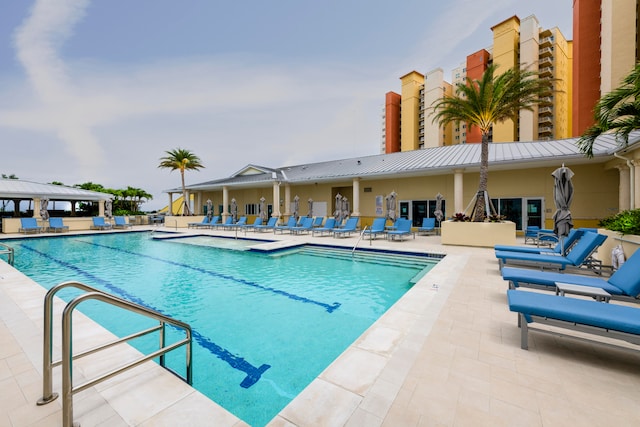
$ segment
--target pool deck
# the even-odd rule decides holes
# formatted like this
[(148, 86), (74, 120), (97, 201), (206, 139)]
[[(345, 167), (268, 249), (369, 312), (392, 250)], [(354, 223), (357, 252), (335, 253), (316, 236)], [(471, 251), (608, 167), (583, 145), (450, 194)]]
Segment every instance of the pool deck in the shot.
[[(516, 315), (508, 310), (506, 299), (507, 283), (502, 280), (492, 249), (440, 245), (440, 236), (419, 236), (401, 241), (361, 240), (358, 247), (447, 254), (438, 264), (269, 423), (269, 427), (324, 426), (627, 426), (640, 426), (640, 353), (638, 346), (612, 347), (601, 337), (596, 344), (583, 340), (536, 333), (529, 334), (529, 351), (521, 350)], [(35, 404), (42, 394), (42, 305), (44, 289), (5, 263), (0, 261), (0, 427), (45, 427), (62, 425), (61, 397), (43, 407)], [(74, 420), (85, 426), (245, 426), (243, 422), (150, 361), (122, 375), (77, 394), (74, 398)], [(103, 372), (114, 358), (131, 360), (137, 353), (125, 345), (100, 357), (74, 362), (74, 380), (76, 384)], [(111, 334), (78, 313), (74, 317), (74, 352), (90, 346)], [(247, 232), (247, 237), (283, 241), (322, 243), (353, 248), (359, 235), (343, 238)], [(235, 231), (181, 230), (186, 233), (234, 236)], [(60, 391), (60, 368), (54, 369), (54, 391)], [(60, 355), (58, 320), (56, 324), (54, 355)], [(63, 304), (56, 304), (54, 319), (59, 319)]]

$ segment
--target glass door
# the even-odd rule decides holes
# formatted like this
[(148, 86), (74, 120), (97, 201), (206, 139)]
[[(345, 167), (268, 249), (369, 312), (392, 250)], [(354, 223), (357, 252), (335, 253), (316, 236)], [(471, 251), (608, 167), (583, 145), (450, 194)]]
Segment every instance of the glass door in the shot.
[(543, 228), (543, 202), (541, 198), (531, 198), (526, 200), (526, 226), (537, 226)]

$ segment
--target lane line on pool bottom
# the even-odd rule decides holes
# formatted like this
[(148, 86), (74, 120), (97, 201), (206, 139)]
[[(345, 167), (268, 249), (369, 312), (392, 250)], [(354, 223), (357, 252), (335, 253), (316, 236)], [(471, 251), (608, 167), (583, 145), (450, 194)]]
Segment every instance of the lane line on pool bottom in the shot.
[(84, 243), (90, 245), (125, 253), (131, 255), (142, 257), (196, 271), (205, 274), (224, 279), (229, 280), (259, 289), (267, 291), (301, 302), (321, 306), (329, 313), (331, 313), (340, 307), (342, 303), (336, 302), (330, 304), (308, 298), (270, 287), (261, 285), (255, 282), (238, 278), (228, 275), (218, 273), (198, 267), (194, 267), (187, 264), (181, 263), (175, 261), (167, 260), (123, 249), (97, 243), (78, 240), (78, 242)]
[[(248, 388), (255, 384), (261, 377), (264, 372), (272, 366), (268, 364), (263, 364), (259, 367), (254, 366), (242, 357), (235, 355), (212, 341), (195, 330), (192, 330), (192, 337), (197, 341), (199, 345), (208, 350), (217, 357), (223, 361), (229, 364), (232, 368), (243, 372), (247, 375), (241, 383), (240, 386), (244, 388)], [(168, 316), (172, 317), (165, 313), (161, 310), (146, 303), (141, 299), (131, 294), (125, 290), (93, 274), (75, 266), (67, 262), (56, 258), (24, 244), (20, 244), (20, 246), (52, 261), (76, 272), (111, 291), (132, 302)]]

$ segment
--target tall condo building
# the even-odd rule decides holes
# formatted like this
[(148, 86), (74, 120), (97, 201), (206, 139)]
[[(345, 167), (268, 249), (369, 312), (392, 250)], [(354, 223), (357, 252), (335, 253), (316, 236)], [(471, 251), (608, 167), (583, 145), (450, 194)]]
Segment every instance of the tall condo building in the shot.
[(414, 71), (401, 77), (401, 93), (387, 92), (383, 120), (383, 152), (405, 151), (438, 146), (481, 142), (480, 130), (473, 127), (469, 128), (466, 123), (457, 123), (444, 129), (432, 121), (430, 106), (439, 97), (454, 94), (456, 85), (466, 84), (466, 79), (479, 79), (490, 64), (496, 64), (498, 74), (516, 66), (540, 72), (542, 76), (553, 78), (556, 91), (548, 100), (550, 105), (532, 111), (522, 111), (517, 122), (510, 121), (495, 125), (490, 136), (493, 142), (505, 142), (562, 139), (571, 136), (571, 72), (572, 62), (571, 45), (557, 28), (545, 29), (541, 28), (536, 17), (532, 15), (522, 20), (515, 15), (491, 27), (494, 45), (468, 55), (462, 64), (452, 72), (451, 83), (445, 81), (443, 69), (438, 68), (424, 74)]

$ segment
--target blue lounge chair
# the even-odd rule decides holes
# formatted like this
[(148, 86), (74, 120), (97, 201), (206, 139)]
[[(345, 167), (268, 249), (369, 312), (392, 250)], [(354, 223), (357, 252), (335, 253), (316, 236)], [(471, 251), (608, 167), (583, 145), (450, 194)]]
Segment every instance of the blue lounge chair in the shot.
[(245, 216), (241, 216), (236, 223), (226, 224), (222, 226), (223, 229), (228, 230), (241, 229), (246, 225), (247, 217)]
[(283, 233), (286, 231), (290, 233), (291, 233), (291, 229), (297, 226), (297, 222), (295, 217), (291, 216), (288, 220), (287, 224), (279, 226), (277, 224), (274, 228), (274, 235), (278, 232)]
[(313, 218), (309, 217), (305, 217), (301, 219), (301, 221), (300, 225), (291, 228), (290, 231), (291, 234), (299, 234), (308, 233), (312, 231), (314, 222)]
[(210, 226), (211, 220), (213, 217), (211, 219), (207, 216), (205, 215), (201, 222), (191, 222), (187, 224), (189, 229), (190, 228), (195, 228), (204, 227), (208, 228)]
[(322, 236), (326, 233), (328, 234), (332, 234), (335, 229), (336, 223), (336, 219), (332, 217), (330, 217), (326, 219), (326, 220), (323, 227), (318, 227), (313, 229), (312, 232), (312, 236), (315, 236), (317, 232), (320, 236)]
[(313, 223), (313, 227), (321, 227), (323, 223), (325, 217), (319, 216), (315, 218)]
[(112, 228), (112, 226), (110, 223), (106, 222), (105, 221), (104, 217), (94, 217), (92, 218), (93, 222), (93, 225), (89, 228), (96, 230), (107, 230)]
[(212, 218), (208, 226), (208, 228), (213, 229), (219, 225), (221, 220), (221, 217), (218, 215)]
[(494, 248), (497, 251), (504, 251), (519, 252), (535, 254), (561, 254), (564, 249), (564, 254), (568, 253), (572, 246), (583, 236), (584, 232), (591, 229), (572, 229), (567, 237), (566, 237), (560, 242), (558, 242), (554, 248), (546, 248), (525, 246), (505, 245), (495, 245)]
[(232, 225), (233, 223), (233, 218), (232, 216), (228, 216), (224, 223), (218, 223), (213, 226), (210, 226), (210, 228), (213, 228), (215, 226), (216, 229), (223, 228), (229, 225)]
[(352, 232), (353, 233), (357, 232), (357, 226), (359, 221), (359, 217), (351, 217), (345, 223), (344, 227), (335, 229), (334, 229), (333, 234), (333, 238), (349, 236)]
[(519, 252), (505, 251), (496, 251), (496, 256), (499, 260), (500, 270), (506, 265), (513, 264), (519, 264), (526, 265), (542, 269), (545, 268), (554, 268), (560, 270), (564, 270), (568, 267), (572, 267), (579, 268), (584, 267), (596, 270), (601, 267), (601, 263), (591, 257), (600, 245), (606, 240), (607, 236), (596, 233), (586, 232), (573, 247), (569, 253), (565, 256), (550, 254), (531, 254)]
[(613, 299), (640, 303), (640, 250), (636, 250), (632, 256), (623, 264), (608, 279), (578, 274), (569, 274), (554, 272), (549, 272), (527, 269), (506, 267), (502, 269), (502, 278), (509, 281), (509, 288), (514, 289), (520, 287), (528, 287), (547, 290), (556, 291), (556, 283), (560, 282), (602, 289), (608, 292)]
[(65, 225), (64, 226), (63, 219), (59, 217), (50, 217), (49, 220), (48, 232), (62, 232), (69, 231), (69, 227)]
[(28, 218), (20, 218), (21, 222), (21, 227), (19, 228), (19, 232), (22, 232), (26, 234), (31, 232), (38, 233), (42, 232), (43, 228), (44, 227), (38, 226), (36, 218), (30, 217)]
[(412, 223), (410, 219), (399, 218), (395, 224), (395, 229), (387, 232), (387, 239), (394, 240), (397, 236), (401, 240), (403, 240), (405, 236), (413, 235), (415, 240), (415, 234), (411, 230)]
[(557, 242), (557, 238), (551, 229), (542, 229), (538, 226), (529, 226), (525, 229), (524, 238), (524, 243), (530, 242), (538, 246), (541, 244), (552, 244), (553, 242)]
[(254, 220), (254, 222), (250, 224), (246, 224), (243, 226), (243, 230), (246, 231), (254, 229), (254, 227), (263, 225), (263, 221), (261, 217), (256, 217)]
[(595, 301), (520, 290), (508, 290), (507, 294), (510, 311), (518, 313), (518, 322), (521, 329), (521, 349), (528, 349), (528, 333), (530, 329), (529, 323), (540, 323), (622, 340), (636, 344), (640, 344), (640, 308), (617, 304), (609, 304)]
[(363, 236), (369, 236), (369, 240), (376, 238), (378, 234), (385, 235), (386, 231), (386, 218), (375, 218), (370, 228), (363, 230)]
[(430, 218), (426, 217), (424, 218), (423, 219), (422, 226), (417, 228), (417, 234), (423, 234), (427, 235), (430, 234), (434, 234), (436, 233), (435, 224), (435, 218)]
[(278, 219), (277, 217), (270, 217), (266, 225), (265, 224), (259, 225), (253, 225), (252, 229), (257, 232), (262, 232), (266, 230), (273, 230), (276, 226)]
[(124, 216), (115, 216), (114, 219), (114, 223), (113, 228), (124, 229), (132, 227), (132, 225), (128, 223), (127, 222)]

